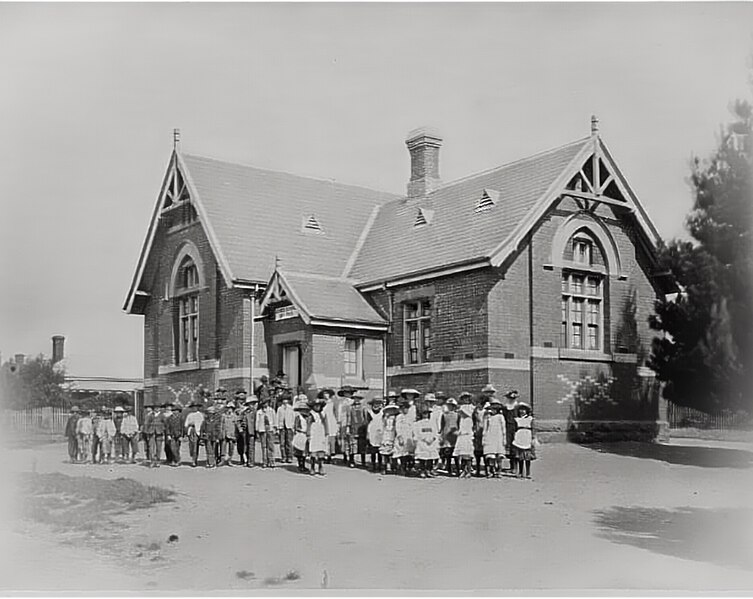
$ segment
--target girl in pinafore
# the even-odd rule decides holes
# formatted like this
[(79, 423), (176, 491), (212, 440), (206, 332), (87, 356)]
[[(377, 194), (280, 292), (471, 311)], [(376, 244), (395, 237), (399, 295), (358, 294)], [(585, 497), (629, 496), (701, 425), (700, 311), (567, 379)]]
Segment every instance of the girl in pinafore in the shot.
[(472, 476), (473, 456), (473, 407), (471, 404), (471, 394), (467, 392), (462, 392), (458, 399), (459, 403), (458, 418), (459, 416), (457, 440), (453, 452), (453, 456), (456, 460), (460, 460), (460, 478), (469, 478)]
[(487, 477), (491, 476), (499, 479), (502, 461), (504, 457), (506, 436), (504, 415), (501, 413), (502, 407), (502, 403), (497, 397), (492, 397), (490, 401), (490, 408), (491, 414), (486, 418), (484, 427), (483, 438), (483, 447), (487, 473)]
[(419, 469), (421, 478), (434, 477), (432, 466), (435, 461), (439, 459), (438, 438), (438, 433), (430, 419), (431, 411), (427, 409), (423, 409), (420, 414), (420, 418), (413, 426), (413, 437), (415, 444), (415, 457), (419, 464)]
[(396, 461), (393, 457), (396, 435), (396, 417), (400, 410), (397, 404), (391, 402), (382, 410), (383, 418), (382, 442), (379, 448), (379, 452), (382, 459), (382, 463), (381, 470), (383, 474), (387, 474), (388, 466), (393, 475), (396, 471)]
[(415, 404), (412, 406), (408, 400), (404, 400), (399, 404), (400, 412), (395, 419), (395, 440), (392, 458), (399, 463), (399, 469), (404, 475), (408, 475), (410, 470), (410, 465), (409, 461), (412, 456), (413, 451), (412, 442), (412, 426), (414, 421), (411, 412), (411, 408), (415, 408)]
[(328, 444), (326, 424), (322, 412), (326, 402), (321, 393), (313, 403), (309, 424), (309, 450), (311, 457), (311, 468), (312, 474), (324, 475), (323, 465), (328, 449)]
[(305, 394), (301, 394), (296, 397), (296, 401), (293, 409), (296, 414), (294, 424), (294, 435), (292, 443), (293, 447), (293, 453), (298, 463), (298, 471), (302, 473), (308, 473), (306, 466), (309, 420), (310, 409), (307, 402), (307, 398)]
[(524, 465), (526, 478), (530, 478), (530, 468), (531, 461), (536, 459), (535, 450), (533, 444), (533, 430), (532, 432), (533, 419), (530, 406), (523, 402), (519, 402), (518, 407), (518, 417), (515, 419), (517, 428), (513, 442), (513, 447), (518, 464), (518, 476), (523, 478)]

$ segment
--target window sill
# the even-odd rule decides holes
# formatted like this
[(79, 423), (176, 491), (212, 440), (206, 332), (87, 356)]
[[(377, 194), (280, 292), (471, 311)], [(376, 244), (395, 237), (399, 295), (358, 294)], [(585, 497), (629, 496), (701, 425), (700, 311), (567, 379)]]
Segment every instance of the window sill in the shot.
[(559, 348), (559, 358), (565, 360), (595, 361), (602, 362), (611, 362), (615, 361), (612, 354), (605, 353), (598, 351), (575, 349), (571, 349)]
[(169, 374), (173, 373), (209, 369), (215, 369), (219, 368), (219, 360), (202, 360), (200, 361), (188, 362), (175, 365), (165, 365), (159, 366), (158, 374)]
[(198, 221), (194, 221), (187, 223), (183, 223), (176, 225), (171, 226), (173, 227), (168, 228), (167, 233), (172, 234), (177, 233), (196, 225)]

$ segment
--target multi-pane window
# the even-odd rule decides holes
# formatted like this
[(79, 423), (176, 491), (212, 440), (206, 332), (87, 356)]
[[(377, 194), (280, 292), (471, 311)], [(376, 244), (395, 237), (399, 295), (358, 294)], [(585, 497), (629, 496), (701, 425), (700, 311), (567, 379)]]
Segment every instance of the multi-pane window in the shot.
[(562, 276), (561, 327), (561, 341), (560, 346), (566, 348), (592, 350), (600, 350), (602, 345), (602, 321), (603, 281), (601, 276), (565, 271)]
[(362, 369), (361, 362), (362, 344), (363, 340), (359, 338), (346, 338), (344, 350), (344, 373), (346, 376), (362, 378)]
[(197, 362), (198, 350), (198, 295), (183, 296), (179, 300), (179, 311), (180, 343), (179, 362)]
[(199, 302), (198, 289), (200, 284), (197, 266), (190, 258), (186, 258), (182, 264), (178, 273), (177, 292), (178, 313), (177, 318), (177, 333), (178, 347), (176, 356), (178, 363), (194, 362), (198, 361), (199, 313)]
[(406, 353), (406, 361), (410, 364), (416, 364), (430, 361), (431, 343), (431, 311), (432, 307), (430, 299), (404, 303), (404, 310)]

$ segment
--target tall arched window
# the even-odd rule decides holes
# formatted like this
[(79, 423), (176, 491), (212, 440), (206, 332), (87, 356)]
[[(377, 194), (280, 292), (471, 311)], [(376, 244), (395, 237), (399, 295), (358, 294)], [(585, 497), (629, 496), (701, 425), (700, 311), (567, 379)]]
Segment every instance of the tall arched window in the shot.
[(604, 351), (604, 325), (606, 276), (608, 272), (603, 250), (597, 240), (589, 233), (588, 229), (581, 229), (574, 234), (565, 245), (562, 261), (562, 273), (561, 324), (560, 347), (564, 348), (594, 351)]
[(176, 333), (177, 343), (176, 361), (179, 363), (198, 362), (199, 322), (199, 274), (197, 266), (190, 256), (186, 256), (180, 263), (178, 270), (174, 288), (177, 307)]

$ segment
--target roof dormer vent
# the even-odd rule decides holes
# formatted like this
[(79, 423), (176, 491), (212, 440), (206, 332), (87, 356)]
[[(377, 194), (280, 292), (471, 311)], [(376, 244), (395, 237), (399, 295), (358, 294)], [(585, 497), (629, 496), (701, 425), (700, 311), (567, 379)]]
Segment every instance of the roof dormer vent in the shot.
[(414, 223), (414, 228), (425, 226), (432, 223), (433, 218), (434, 214), (434, 210), (423, 208), (419, 208), (416, 213), (416, 217)]
[(323, 233), (323, 230), (318, 220), (314, 214), (310, 214), (307, 219), (304, 215), (302, 229), (304, 232), (308, 232)]
[(499, 192), (491, 189), (484, 189), (482, 196), (479, 200), (475, 208), (474, 212), (479, 213), (487, 211), (491, 209), (498, 203), (499, 199)]

